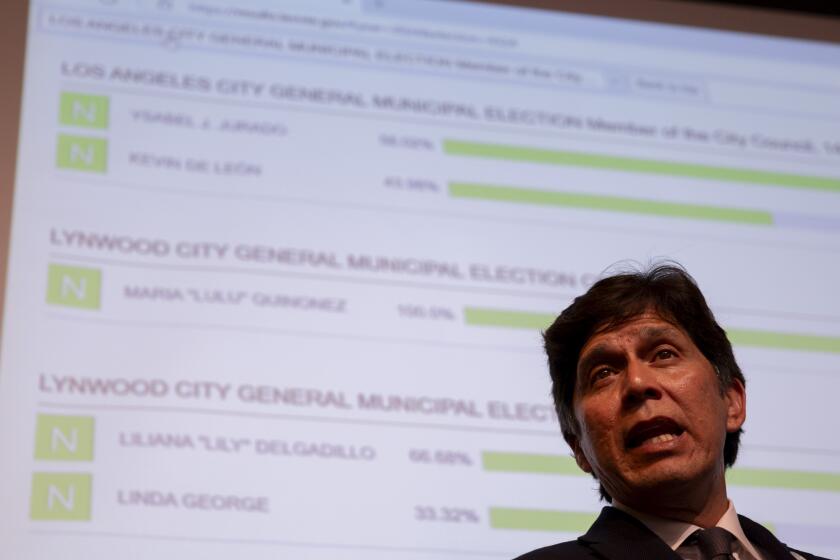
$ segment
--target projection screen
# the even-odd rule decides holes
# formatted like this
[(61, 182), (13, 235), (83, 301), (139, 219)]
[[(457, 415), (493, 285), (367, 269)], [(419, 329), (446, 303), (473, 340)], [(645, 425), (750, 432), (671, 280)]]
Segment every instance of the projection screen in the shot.
[(739, 462), (728, 474), (730, 494), (739, 509), (769, 527), (786, 543), (828, 557), (840, 557), (840, 448), (836, 408), (840, 381), (840, 45), (830, 42), (512, 6), (420, 0), (34, 0), (29, 6), (17, 152), (5, 189), (4, 212), (11, 215), (0, 363), (0, 556), (31, 559), (232, 558), (377, 559), (506, 558), (583, 533), (600, 509), (595, 481), (578, 470), (558, 431), (540, 333), (558, 313), (606, 271), (676, 259), (695, 277), (732, 341), (747, 379), (748, 419)]

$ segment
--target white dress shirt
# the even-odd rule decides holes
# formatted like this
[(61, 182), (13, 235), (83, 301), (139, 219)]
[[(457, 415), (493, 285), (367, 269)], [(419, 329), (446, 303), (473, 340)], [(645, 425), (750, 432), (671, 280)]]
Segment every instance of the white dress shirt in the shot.
[[(612, 506), (631, 515), (640, 521), (659, 537), (673, 550), (685, 560), (697, 560), (701, 558), (699, 547), (695, 544), (685, 544), (686, 540), (696, 531), (703, 528), (693, 524), (675, 520), (663, 518), (639, 512), (614, 500)], [(733, 555), (736, 560), (765, 560), (747, 538), (743, 531), (732, 502), (730, 500), (727, 510), (715, 526), (728, 530), (737, 539), (734, 545)]]

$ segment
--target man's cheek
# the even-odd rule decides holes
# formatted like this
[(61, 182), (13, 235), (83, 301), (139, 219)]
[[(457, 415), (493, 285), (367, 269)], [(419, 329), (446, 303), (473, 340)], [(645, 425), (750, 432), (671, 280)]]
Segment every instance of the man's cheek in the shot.
[(589, 443), (587, 446), (587, 456), (592, 463), (603, 464), (610, 464), (614, 461), (614, 456), (616, 452), (610, 432), (596, 432), (590, 434)]

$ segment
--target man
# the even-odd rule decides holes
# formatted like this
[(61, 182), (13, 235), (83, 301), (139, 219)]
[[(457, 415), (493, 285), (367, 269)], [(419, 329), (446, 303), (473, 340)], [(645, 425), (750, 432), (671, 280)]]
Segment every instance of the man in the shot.
[(566, 558), (711, 559), (765, 560), (817, 557), (789, 549), (763, 527), (736, 513), (727, 496), (724, 470), (734, 464), (746, 415), (745, 380), (723, 329), (718, 325), (693, 279), (680, 267), (663, 265), (642, 273), (621, 274), (600, 280), (562, 312), (544, 335), (555, 403), (563, 434), (581, 469), (599, 480), (601, 497), (613, 505), (605, 508), (587, 533), (576, 540), (544, 548), (521, 556), (519, 560), (545, 560)]

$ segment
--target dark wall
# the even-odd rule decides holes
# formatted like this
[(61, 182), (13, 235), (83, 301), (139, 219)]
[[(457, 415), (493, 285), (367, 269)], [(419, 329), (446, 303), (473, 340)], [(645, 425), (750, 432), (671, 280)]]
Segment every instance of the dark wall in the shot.
[(740, 6), (748, 6), (759, 7), (790, 12), (814, 14), (819, 14), (840, 17), (840, 3), (825, 0), (819, 1), (815, 1), (801, 0), (797, 2), (788, 1), (754, 0), (680, 0), (688, 2), (707, 4), (720, 4)]

